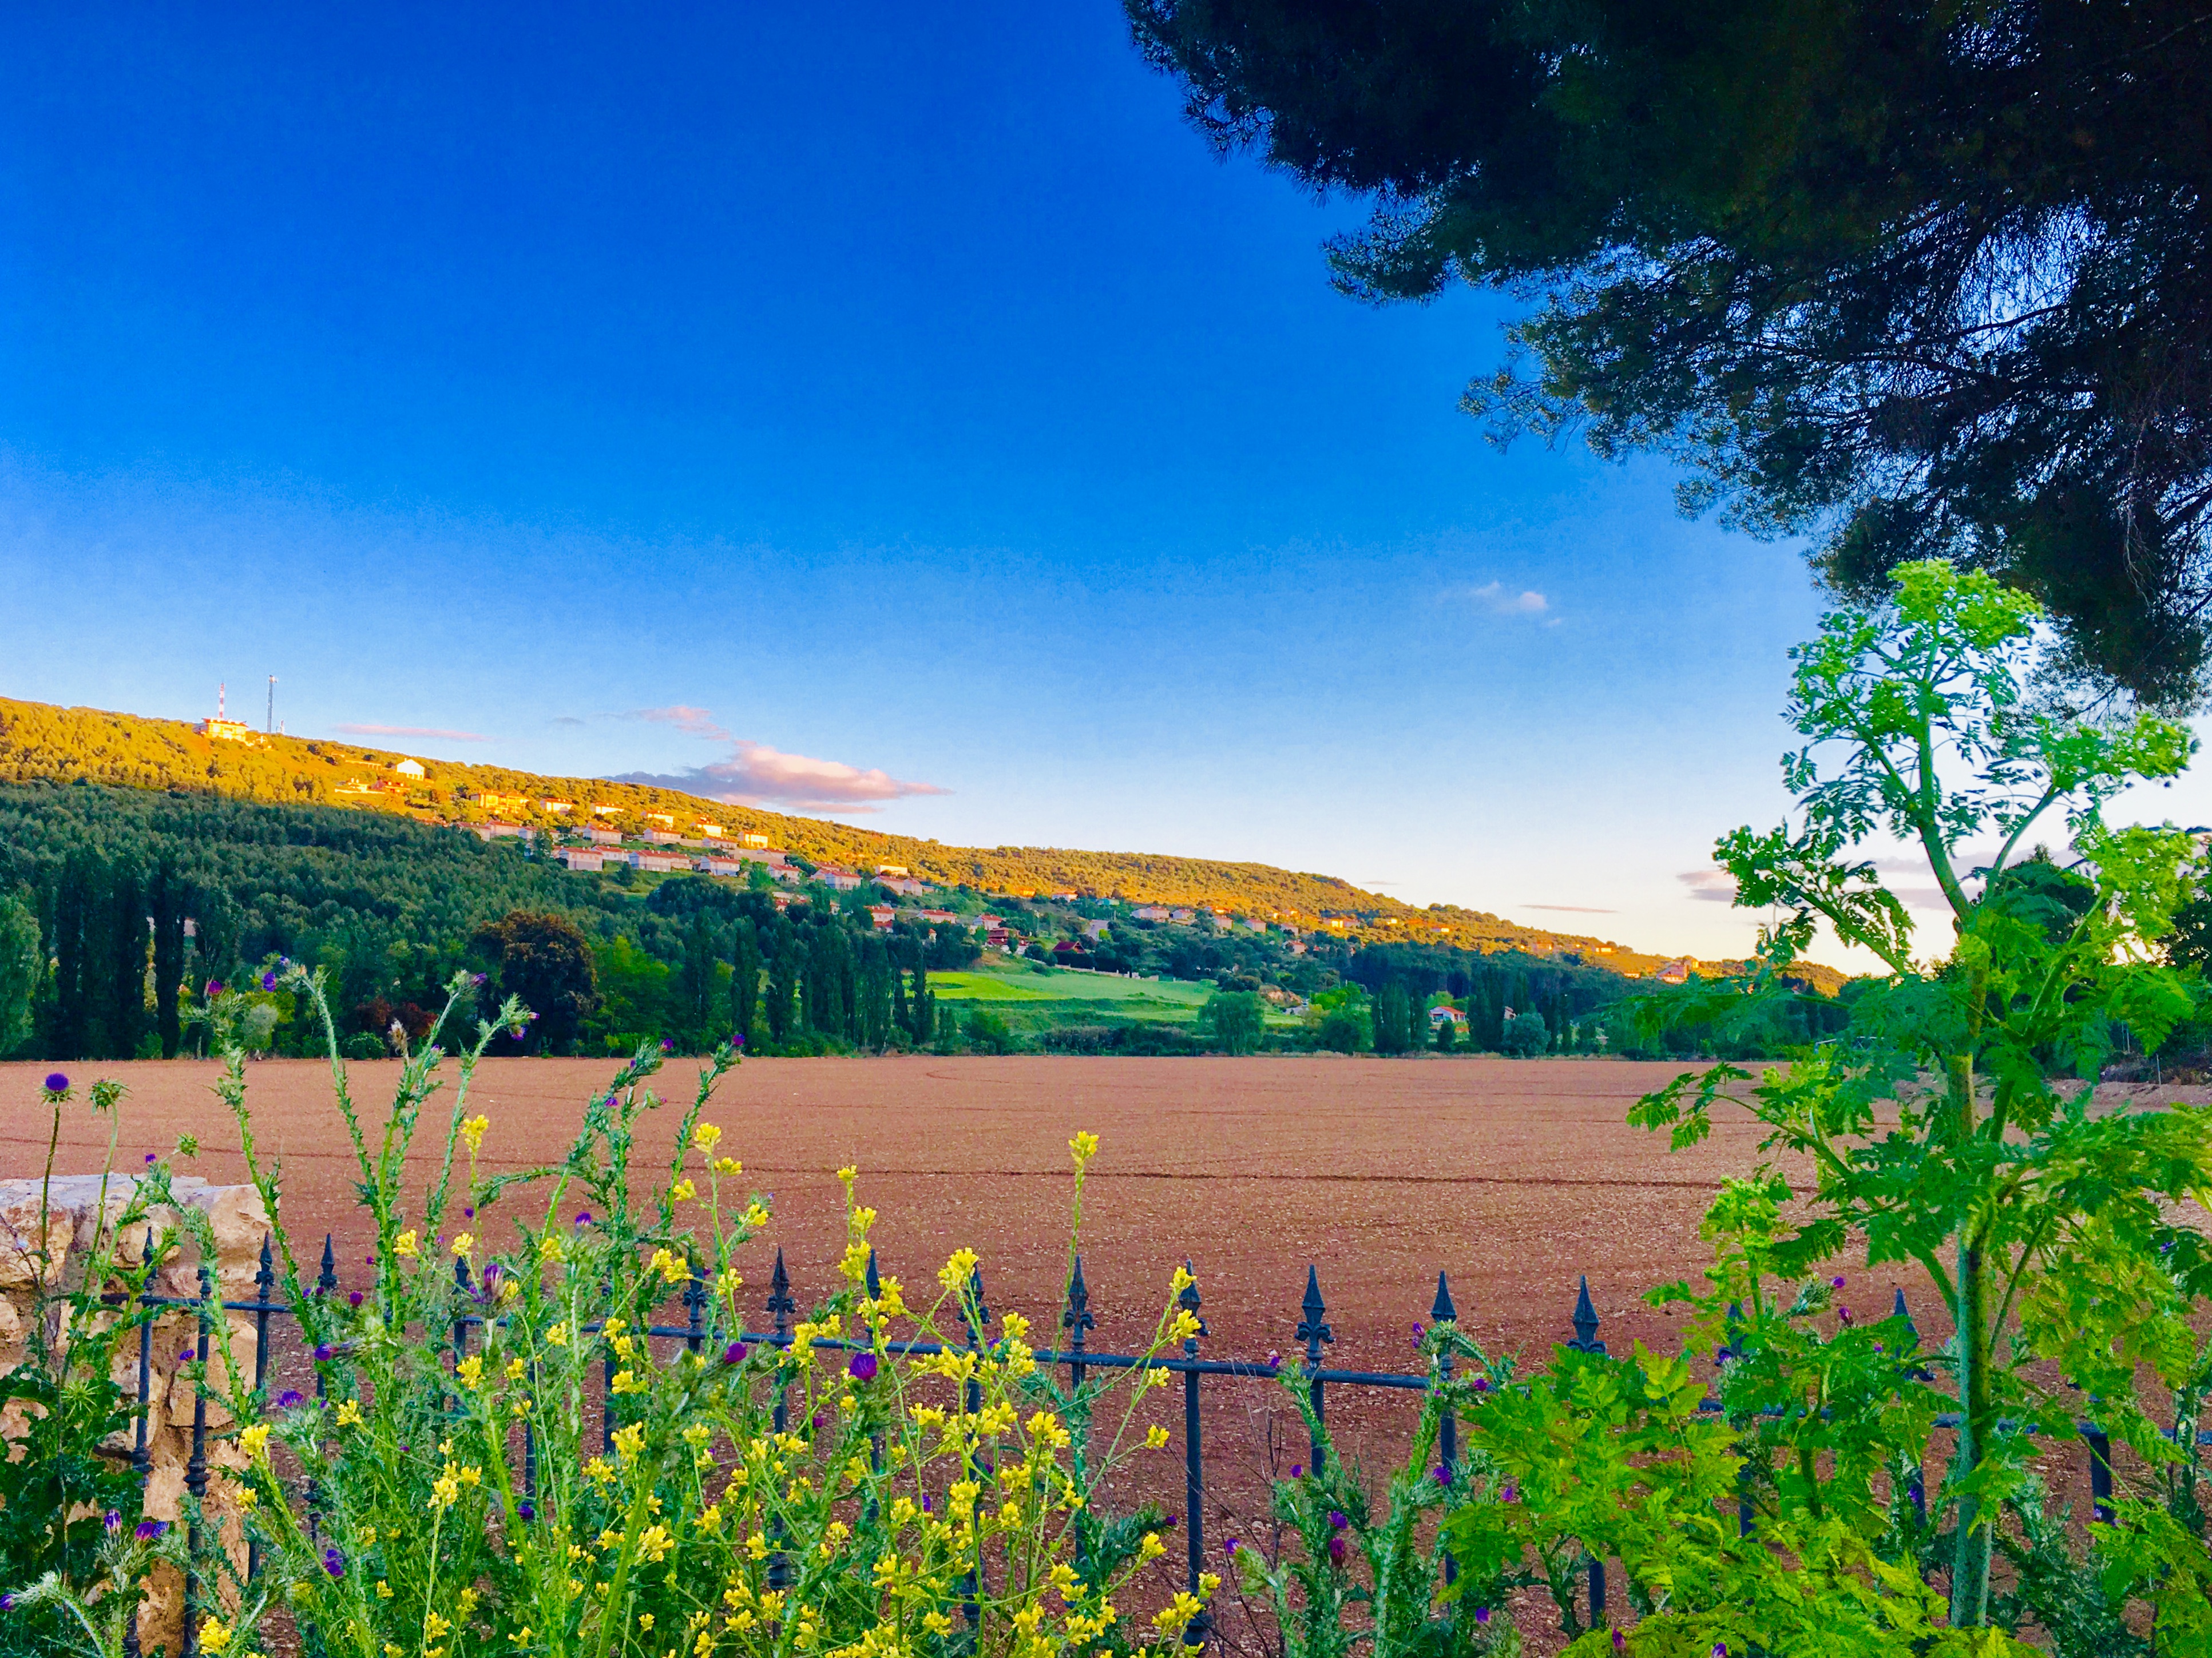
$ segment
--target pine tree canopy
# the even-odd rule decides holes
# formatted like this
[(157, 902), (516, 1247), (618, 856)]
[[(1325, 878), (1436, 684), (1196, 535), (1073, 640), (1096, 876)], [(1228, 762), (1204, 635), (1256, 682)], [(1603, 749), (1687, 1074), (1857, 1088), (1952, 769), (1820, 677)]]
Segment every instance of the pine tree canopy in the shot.
[(2207, 685), (2207, 605), (2212, 586), (2212, 12), (2179, 0), (1987, 0), (1983, 3), (1635, 0), (1126, 0), (1139, 48), (1182, 82), (1191, 119), (1224, 150), (1249, 146), (1313, 187), (1371, 194), (1371, 222), (1329, 249), (1339, 286), (1368, 301), (1425, 300), (1459, 278), (1534, 299), (1504, 367), (1474, 382), (1464, 402), (1498, 440), (1579, 430), (1601, 456), (1657, 450), (1687, 465), (1681, 502), (1760, 534), (1812, 534), (1817, 568), (1846, 593), (1876, 594), (1898, 562), (1936, 555), (2001, 573), (2051, 610), (2083, 677), (2169, 706), (2197, 700)]

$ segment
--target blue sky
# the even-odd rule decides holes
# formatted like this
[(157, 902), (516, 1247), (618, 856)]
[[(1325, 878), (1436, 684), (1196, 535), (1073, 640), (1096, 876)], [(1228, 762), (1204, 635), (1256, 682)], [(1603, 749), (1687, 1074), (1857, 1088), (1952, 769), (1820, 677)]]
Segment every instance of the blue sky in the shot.
[(155, 8), (17, 8), (0, 25), (0, 609), (11, 641), (0, 693), (184, 718), (209, 712), (219, 679), (252, 711), (276, 673), (280, 716), (296, 734), (389, 727), (387, 747), (584, 774), (647, 772), (951, 841), (1107, 847), (1261, 859), (1669, 950), (1741, 950), (1749, 925), (1692, 887), (1717, 830), (1777, 813), (1784, 653), (1820, 608), (1796, 554), (1677, 518), (1662, 466), (1603, 467), (1576, 450), (1489, 450), (1455, 398), (1499, 354), (1500, 303), (1470, 291), (1425, 308), (1364, 309), (1329, 290), (1318, 244), (1359, 212), (1207, 149), (1128, 45), (1115, 6), (1066, 6)]

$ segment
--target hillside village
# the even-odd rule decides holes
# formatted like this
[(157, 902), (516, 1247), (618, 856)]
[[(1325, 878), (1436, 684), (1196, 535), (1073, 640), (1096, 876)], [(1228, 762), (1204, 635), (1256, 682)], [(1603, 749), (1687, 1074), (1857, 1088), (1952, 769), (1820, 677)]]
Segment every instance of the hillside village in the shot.
[[(739, 884), (761, 879), (786, 896), (812, 880), (844, 892), (872, 882), (897, 911), (926, 912), (927, 895), (959, 889), (1006, 899), (1085, 904), (1100, 915), (1270, 935), (1296, 954), (1314, 937), (1358, 944), (1425, 943), (1486, 952), (1507, 950), (1672, 983), (1723, 965), (1637, 950), (1616, 941), (1530, 927), (1454, 905), (1414, 906), (1328, 876), (1216, 860), (1037, 847), (964, 848), (616, 780), (556, 777), (401, 754), (345, 742), (296, 738), (217, 715), (191, 723), (0, 698), (0, 781), (89, 781), (140, 788), (192, 790), (262, 802), (331, 805), (397, 814), (495, 841), (511, 840), (574, 871), (652, 878), (690, 872)], [(1017, 947), (1002, 918), (988, 917), (994, 948)]]

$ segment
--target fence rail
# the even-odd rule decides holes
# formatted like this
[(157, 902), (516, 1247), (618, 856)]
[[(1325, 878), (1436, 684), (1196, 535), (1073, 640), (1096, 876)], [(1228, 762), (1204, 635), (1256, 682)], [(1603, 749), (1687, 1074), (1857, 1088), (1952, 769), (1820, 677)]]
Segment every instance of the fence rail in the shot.
[[(1202, 1319), (1178, 1353), (1143, 1356), (1091, 1350), (1086, 1338), (1097, 1326), (1079, 1255), (1074, 1261), (1060, 1321), (1067, 1345), (1033, 1351), (1038, 1365), (1068, 1371), (1071, 1387), (1080, 1387), (1088, 1370), (1156, 1369), (1183, 1378), (1186, 1588), (1196, 1594), (1205, 1564), (1206, 1448), (1200, 1411), (1203, 1378), (1279, 1379), (1286, 1372), (1279, 1354), (1265, 1360), (1200, 1357), (1199, 1342), (1208, 1333)], [(264, 1398), (270, 1368), (271, 1320), (295, 1316), (292, 1304), (271, 1298), (276, 1282), (271, 1242), (264, 1236), (252, 1301), (217, 1300), (208, 1269), (199, 1269), (200, 1297), (140, 1294), (139, 1306), (196, 1312), (194, 1410), (184, 1487), (191, 1497), (180, 1658), (198, 1658), (200, 1561), (205, 1546), (199, 1520), (209, 1479), (206, 1370), (214, 1318), (222, 1313), (248, 1313), (254, 1320), (253, 1394)], [(1333, 1385), (1425, 1392), (1428, 1374), (1340, 1369), (1322, 1363), (1323, 1349), (1335, 1343), (1316, 1266), (1310, 1264), (1293, 1338), (1304, 1350), (1287, 1372), (1304, 1380), (1316, 1422), (1325, 1421), (1326, 1389)], [(781, 1248), (764, 1304), (772, 1327), (746, 1333), (746, 1340), (781, 1348), (791, 1345), (796, 1306)], [(152, 1372), (153, 1321), (141, 1323), (133, 1467), (143, 1490), (152, 1473), (148, 1442)], [(699, 1351), (706, 1336), (704, 1280), (695, 1272), (681, 1296), (687, 1323), (648, 1326), (642, 1334)], [(2094, 1517), (2112, 1519), (2110, 1438), (2095, 1423), (2077, 1424), (2086, 1444)], [(893, 1353), (923, 1356), (981, 1349), (990, 1319), (978, 1267), (969, 1286), (978, 1322), (966, 1325), (964, 1348), (938, 1342), (892, 1341), (884, 1345)], [(1585, 1275), (1579, 1281), (1565, 1346), (1573, 1351), (1606, 1353)], [(1604, 1619), (1607, 1590), (1606, 1563), (1593, 1558), (1585, 1564), (1587, 1612), (1593, 1626)], [(453, 1363), (467, 1357), (470, 1332), (490, 1322), (483, 1314), (461, 1311), (452, 1321)], [(1458, 1472), (1457, 1422), (1447, 1415), (1439, 1434), (1439, 1460), (1448, 1479)], [(331, 1296), (340, 1289), (332, 1238), (327, 1235), (313, 1293)], [(1446, 1272), (1440, 1271), (1428, 1317), (1436, 1323), (1457, 1320)], [(607, 1408), (617, 1361), (611, 1352), (605, 1362), (600, 1404), (605, 1445), (613, 1443), (614, 1413)], [(522, 1479), (526, 1492), (536, 1493), (536, 1436), (525, 1430)], [(1202, 1305), (1194, 1279), (1178, 1294), (1178, 1307), (1197, 1316)], [(1200, 1645), (1212, 1627), (1203, 1612), (1185, 1633), (1186, 1645)], [(1310, 1466), (1324, 1467), (1326, 1448), (1317, 1431), (1309, 1442)], [(472, 1294), (466, 1266), (455, 1261), (456, 1290), (462, 1297)], [(140, 1658), (135, 1620), (125, 1637), (127, 1658)], [(854, 1350), (863, 1343), (818, 1337), (812, 1345)], [(248, 1579), (260, 1570), (260, 1546), (248, 1543)], [(1901, 1289), (1891, 1315), (1912, 1325)], [(872, 1250), (866, 1272), (870, 1294), (877, 1293), (877, 1262)], [(786, 1403), (779, 1388), (774, 1425), (786, 1428)], [(1924, 1518), (1924, 1493), (1916, 1479), (1911, 1497)], [(1937, 1416), (1939, 1427), (1956, 1428), (1956, 1412)], [(326, 1397), (326, 1382), (317, 1365), (316, 1395)], [(1724, 1346), (1714, 1356), (1717, 1369), (1734, 1355)], [(1752, 1526), (1747, 1501), (1739, 1515), (1745, 1532)], [(969, 1410), (977, 1408), (976, 1382), (969, 1381)], [(1708, 1396), (1699, 1408), (1717, 1412), (1720, 1402)]]

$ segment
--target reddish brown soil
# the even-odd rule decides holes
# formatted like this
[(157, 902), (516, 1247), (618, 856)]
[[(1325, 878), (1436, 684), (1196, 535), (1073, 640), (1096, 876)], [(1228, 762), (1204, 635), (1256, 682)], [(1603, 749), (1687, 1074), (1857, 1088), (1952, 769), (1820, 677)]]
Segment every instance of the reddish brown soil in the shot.
[[(726, 1079), (708, 1114), (776, 1212), (746, 1274), (764, 1296), (769, 1249), (784, 1247), (801, 1304), (830, 1289), (842, 1226), (835, 1169), (856, 1163), (884, 1270), (920, 1288), (956, 1246), (981, 1252), (990, 1304), (1030, 1315), (1041, 1345), (1056, 1336), (1068, 1233), (1069, 1135), (1081, 1128), (1100, 1135), (1082, 1232), (1098, 1347), (1126, 1349), (1152, 1326), (1173, 1267), (1188, 1258), (1199, 1278), (1212, 1357), (1292, 1357), (1307, 1266), (1316, 1265), (1335, 1339), (1328, 1363), (1339, 1368), (1401, 1371), (1413, 1366), (1412, 1326), (1428, 1319), (1438, 1270), (1448, 1272), (1463, 1327), (1486, 1348), (1542, 1357), (1568, 1333), (1578, 1274), (1587, 1273), (1604, 1339), (1620, 1353), (1636, 1339), (1672, 1351), (1680, 1318), (1643, 1304), (1642, 1291), (1704, 1265), (1697, 1224), (1718, 1181), (1754, 1161), (1756, 1126), (1724, 1107), (1707, 1142), (1681, 1153), (1623, 1121), (1630, 1104), (1681, 1067), (1594, 1060), (998, 1058), (750, 1060)], [(258, 1145), (283, 1163), (286, 1217), (302, 1245), (337, 1234), (342, 1278), (360, 1271), (365, 1238), (353, 1205), (354, 1168), (321, 1065), (269, 1060), (249, 1074)], [(599, 1060), (488, 1061), (471, 1105), (491, 1116), (484, 1166), (516, 1169), (556, 1157), (612, 1066)], [(1261, 1467), (1304, 1460), (1304, 1435), (1279, 1389), (1261, 1381), (1207, 1382), (1211, 1538), (1256, 1527)], [(126, 1081), (119, 1162), (130, 1167), (189, 1132), (202, 1144), (193, 1171), (220, 1180), (240, 1176), (238, 1130), (213, 1094), (214, 1065), (184, 1061), (65, 1068)], [(1328, 1406), (1347, 1453), (1372, 1469), (1397, 1455), (1414, 1411), (1411, 1394), (1334, 1388)], [(36, 1173), (46, 1153), (46, 1118), (34, 1091), (46, 1065), (0, 1067), (0, 1177)], [(1876, 1313), (1903, 1284), (1929, 1337), (1944, 1333), (1917, 1272), (1854, 1273), (1846, 1298)], [(671, 1102), (646, 1126), (640, 1161), (662, 1167), (697, 1069), (679, 1061), (659, 1078)], [(105, 1141), (76, 1106), (70, 1108), (58, 1168), (96, 1169)], [(355, 1098), (375, 1119), (396, 1065), (352, 1066)], [(1165, 1467), (1145, 1479), (1179, 1508), (1180, 1489)], [(442, 1102), (416, 1161), (424, 1169), (445, 1121)]]

